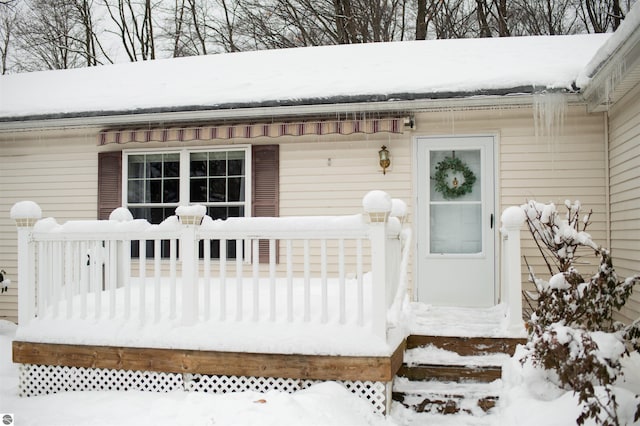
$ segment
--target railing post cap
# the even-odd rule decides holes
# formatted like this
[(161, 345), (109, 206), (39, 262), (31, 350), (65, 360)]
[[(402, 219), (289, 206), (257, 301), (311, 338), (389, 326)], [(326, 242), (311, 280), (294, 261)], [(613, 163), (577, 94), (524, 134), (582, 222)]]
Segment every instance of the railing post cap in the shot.
[(132, 213), (126, 208), (124, 207), (119, 207), (115, 209), (114, 209), (109, 216), (109, 220), (112, 221), (125, 222), (134, 220)]
[(15, 220), (18, 227), (30, 227), (34, 225), (37, 220), (41, 219), (42, 215), (42, 211), (39, 205), (32, 201), (20, 201), (13, 205), (10, 211), (10, 218)]
[(522, 208), (517, 206), (511, 206), (504, 210), (501, 216), (501, 221), (504, 227), (509, 228), (513, 228), (517, 229), (521, 227), (524, 223), (526, 218), (525, 214)]
[(175, 213), (179, 217), (180, 221), (183, 225), (200, 225), (204, 216), (206, 215), (206, 207), (198, 204), (199, 205), (185, 206), (180, 206), (176, 208)]
[(392, 201), (392, 207), (390, 215), (392, 217), (397, 217), (402, 222), (406, 219), (407, 213), (407, 204), (402, 200), (393, 198)]
[(374, 190), (367, 193), (363, 199), (363, 206), (364, 210), (368, 215), (372, 223), (381, 222), (386, 222), (392, 210), (392, 200), (390, 195), (384, 191)]

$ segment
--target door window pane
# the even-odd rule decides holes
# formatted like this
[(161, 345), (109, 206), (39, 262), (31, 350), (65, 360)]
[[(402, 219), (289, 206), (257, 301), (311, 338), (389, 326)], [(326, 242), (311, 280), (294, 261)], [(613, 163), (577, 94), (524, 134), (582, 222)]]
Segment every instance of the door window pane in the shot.
[[(480, 150), (447, 150), (445, 151), (430, 151), (430, 174), (431, 178), (430, 187), (431, 201), (481, 201), (481, 154)], [(470, 178), (474, 180), (471, 185), (465, 183), (465, 174)], [(454, 167), (462, 167), (464, 170), (455, 170)], [(448, 189), (443, 188), (444, 184)], [(460, 193), (464, 190), (464, 194)]]
[(482, 230), (481, 226), (482, 210), (480, 204), (436, 204), (431, 206), (430, 211), (430, 253), (435, 254), (473, 254), (482, 252)]
[(429, 253), (434, 254), (473, 254), (482, 253), (482, 204), (481, 181), (481, 152), (478, 148), (467, 150), (438, 150), (430, 151), (429, 159), (430, 177), (430, 196)]

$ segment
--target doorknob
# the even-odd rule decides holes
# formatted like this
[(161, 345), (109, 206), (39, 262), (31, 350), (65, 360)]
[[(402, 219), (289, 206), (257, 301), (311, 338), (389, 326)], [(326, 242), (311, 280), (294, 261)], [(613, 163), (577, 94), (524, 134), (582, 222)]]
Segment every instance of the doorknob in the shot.
[(492, 230), (494, 226), (494, 215), (493, 212), (490, 216), (490, 226)]

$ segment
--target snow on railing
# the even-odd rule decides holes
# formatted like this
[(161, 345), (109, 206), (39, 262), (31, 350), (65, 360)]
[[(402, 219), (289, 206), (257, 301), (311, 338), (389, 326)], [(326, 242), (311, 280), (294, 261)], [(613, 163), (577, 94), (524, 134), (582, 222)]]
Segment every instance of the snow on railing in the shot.
[[(159, 225), (151, 225), (145, 220), (134, 220), (126, 209), (116, 209), (108, 221), (70, 221), (60, 225), (52, 218), (39, 220), (40, 212), (35, 203), (23, 202), (15, 205), (11, 213), (18, 226), (18, 252), (19, 324), (26, 325), (34, 318), (96, 320), (123, 319), (141, 324), (170, 320), (187, 326), (206, 321), (216, 321), (222, 324), (237, 322), (263, 322), (325, 324), (355, 324), (360, 327), (369, 327), (374, 334), (385, 339), (388, 325), (389, 308), (398, 309), (399, 292), (406, 292), (406, 279), (408, 231), (402, 232), (401, 218), (390, 216), (392, 208), (391, 199), (385, 192), (373, 191), (363, 199), (364, 214), (345, 216), (260, 218), (231, 218), (224, 221), (210, 219), (202, 206), (179, 207), (175, 214)], [(403, 217), (406, 213), (406, 207), (392, 214)]]
[(513, 206), (505, 209), (501, 216), (502, 227), (500, 231), (502, 235), (501, 258), (502, 271), (501, 272), (501, 302), (507, 305), (506, 320), (506, 326), (509, 331), (515, 334), (521, 334), (524, 330), (524, 326), (522, 314), (522, 285), (521, 256), (521, 243), (520, 232), (525, 220), (524, 212), (521, 207)]

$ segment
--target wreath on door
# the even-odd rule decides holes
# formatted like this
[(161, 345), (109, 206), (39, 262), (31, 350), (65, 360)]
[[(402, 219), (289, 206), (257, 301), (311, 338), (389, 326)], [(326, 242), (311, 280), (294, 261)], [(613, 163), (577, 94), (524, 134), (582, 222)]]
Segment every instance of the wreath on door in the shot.
[[(450, 199), (457, 198), (471, 192), (472, 187), (476, 180), (474, 173), (468, 167), (465, 163), (458, 158), (454, 157), (446, 157), (436, 165), (435, 180), (435, 190), (441, 193), (445, 199)], [(458, 177), (461, 173), (463, 180), (462, 184), (459, 182)]]

